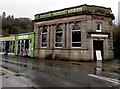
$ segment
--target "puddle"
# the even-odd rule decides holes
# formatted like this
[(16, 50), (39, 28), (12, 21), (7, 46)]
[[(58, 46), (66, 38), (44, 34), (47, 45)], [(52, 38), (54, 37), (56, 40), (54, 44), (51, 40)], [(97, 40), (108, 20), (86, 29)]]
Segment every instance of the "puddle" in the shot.
[(82, 65), (79, 63), (70, 63), (76, 65)]
[(25, 76), (25, 74), (21, 73), (17, 73), (14, 75), (18, 77), (21, 76)]
[(3, 68), (8, 69), (8, 67), (2, 65)]
[(101, 75), (104, 71), (103, 67), (102, 69), (103, 66), (102, 61), (96, 61), (96, 68), (94, 68), (94, 74), (97, 75)]
[(27, 65), (23, 65), (25, 67), (29, 67)]
[(4, 76), (6, 78), (10, 78), (8, 76)]

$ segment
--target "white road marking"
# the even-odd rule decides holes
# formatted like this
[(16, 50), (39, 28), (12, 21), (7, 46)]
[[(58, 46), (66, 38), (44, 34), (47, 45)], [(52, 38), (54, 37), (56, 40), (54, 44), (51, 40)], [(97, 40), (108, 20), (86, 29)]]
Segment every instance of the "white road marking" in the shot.
[(120, 84), (120, 81), (116, 79), (109, 78), (101, 76), (94, 75), (92, 74), (88, 74), (88, 76), (94, 77), (100, 79), (110, 82), (117, 84)]

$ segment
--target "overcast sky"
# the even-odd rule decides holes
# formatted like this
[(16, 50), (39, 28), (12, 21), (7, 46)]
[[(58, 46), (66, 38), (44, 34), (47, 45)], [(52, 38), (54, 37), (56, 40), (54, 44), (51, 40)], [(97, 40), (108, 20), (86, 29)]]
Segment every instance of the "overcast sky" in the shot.
[(100, 6), (109, 7), (111, 8), (116, 18), (118, 15), (118, 3), (120, 0), (0, 0), (0, 14), (2, 14), (2, 12), (6, 12), (7, 15), (14, 15), (15, 18), (23, 17), (27, 17), (32, 19), (32, 20), (34, 19), (34, 15), (36, 14), (45, 12), (50, 11), (61, 9), (69, 7), (71, 7), (84, 4), (92, 5), (96, 5)]

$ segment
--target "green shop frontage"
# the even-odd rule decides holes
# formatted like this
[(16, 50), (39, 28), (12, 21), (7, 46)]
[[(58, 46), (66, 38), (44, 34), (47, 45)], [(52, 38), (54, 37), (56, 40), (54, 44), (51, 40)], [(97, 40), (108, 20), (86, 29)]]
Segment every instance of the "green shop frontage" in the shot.
[(25, 56), (34, 57), (34, 36), (35, 38), (34, 33), (26, 33), (24, 34), (20, 34), (16, 35), (15, 40), (15, 55), (21, 56)]

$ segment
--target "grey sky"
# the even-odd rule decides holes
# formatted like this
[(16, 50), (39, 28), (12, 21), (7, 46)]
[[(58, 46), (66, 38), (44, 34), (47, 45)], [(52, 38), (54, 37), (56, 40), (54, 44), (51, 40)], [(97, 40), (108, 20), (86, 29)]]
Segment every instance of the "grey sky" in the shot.
[(14, 15), (14, 17), (27, 17), (32, 19), (32, 20), (34, 19), (34, 15), (40, 13), (50, 11), (56, 10), (64, 8), (71, 7), (84, 4), (92, 5), (96, 5), (100, 6), (109, 7), (111, 8), (116, 18), (118, 15), (118, 1), (120, 1), (120, 0), (1, 0), (0, 3), (1, 3), (0, 8), (0, 14), (5, 11), (7, 15)]

